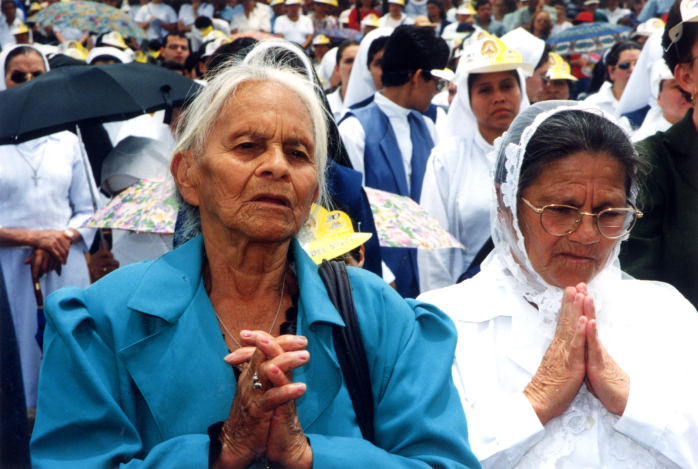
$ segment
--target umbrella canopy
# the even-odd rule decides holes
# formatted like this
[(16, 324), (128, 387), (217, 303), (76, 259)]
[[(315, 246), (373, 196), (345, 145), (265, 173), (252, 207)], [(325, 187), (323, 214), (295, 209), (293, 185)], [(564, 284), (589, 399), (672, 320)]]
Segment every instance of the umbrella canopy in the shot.
[(363, 36), (359, 31), (353, 29), (347, 28), (341, 28), (337, 27), (335, 28), (327, 28), (319, 30), (314, 34), (317, 36), (321, 34), (327, 36), (331, 40), (333, 45), (337, 45), (343, 41), (347, 39), (354, 39), (360, 42)]
[(178, 207), (174, 197), (174, 185), (172, 181), (164, 178), (154, 178), (152, 179), (142, 179), (115, 197), (104, 207), (96, 212), (83, 226), (87, 228), (108, 228), (133, 231), (142, 233), (169, 234), (174, 233)]
[(608, 23), (590, 23), (569, 28), (562, 32), (549, 38), (546, 42), (551, 46), (553, 51), (561, 55), (566, 55), (606, 50), (613, 46), (614, 44), (627, 39), (632, 31), (632, 28), (628, 27), (615, 25)]
[(114, 7), (91, 1), (82, 1), (78, 0), (67, 3), (58, 2), (39, 12), (34, 19), (35, 23), (42, 29), (50, 27), (68, 27), (75, 28), (83, 32), (102, 33), (117, 31), (124, 37), (148, 39), (145, 31), (132, 20), (129, 15)]
[(76, 124), (86, 124), (125, 120), (142, 114), (179, 106), (197, 93), (201, 86), (190, 79), (162, 67), (147, 64), (131, 63), (84, 67), (64, 67), (53, 70), (23, 84), (0, 92), (0, 144), (15, 144), (63, 130), (73, 130)]
[(371, 188), (365, 187), (374, 218), (379, 240), (381, 246), (388, 247), (419, 248), (431, 250), (446, 248), (456, 248), (465, 249), (455, 237), (442, 228), (438, 221), (434, 218), (424, 209), (410, 198), (386, 192)]

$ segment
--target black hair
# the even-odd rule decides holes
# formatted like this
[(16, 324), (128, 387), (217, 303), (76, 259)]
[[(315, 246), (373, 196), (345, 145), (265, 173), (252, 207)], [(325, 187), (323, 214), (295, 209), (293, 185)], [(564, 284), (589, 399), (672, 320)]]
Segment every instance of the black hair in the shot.
[[(427, 5), (431, 4), (434, 5), (439, 8), (440, 12), (440, 17), (442, 23), (446, 18), (446, 14), (443, 7), (442, 3), (438, 0), (427, 0)], [(484, 0), (487, 1), (489, 0)]]
[(182, 32), (173, 32), (166, 35), (163, 41), (162, 48), (166, 48), (170, 37), (177, 37), (188, 40), (187, 41), (187, 45), (191, 51), (191, 46), (189, 38)]
[(224, 64), (237, 54), (242, 51), (252, 47), (259, 41), (249, 37), (242, 37), (244, 38), (239, 38), (232, 42), (223, 44), (217, 48), (211, 56), (208, 62), (207, 67), (206, 79), (209, 80), (224, 68), (225, 68)]
[(9, 65), (14, 58), (18, 56), (23, 55), (27, 56), (33, 54), (35, 54), (42, 58), (42, 63), (45, 65), (44, 59), (41, 53), (35, 49), (31, 47), (25, 46), (21, 46), (13, 49), (9, 52), (5, 60), (4, 69), (4, 74), (7, 74)]
[(120, 59), (112, 55), (107, 54), (103, 54), (95, 57), (91, 59), (90, 64), (94, 64), (96, 62), (105, 62), (120, 63), (124, 63)]
[(359, 45), (359, 41), (352, 39), (346, 39), (339, 44), (336, 57), (336, 63), (338, 67), (341, 61), (342, 57), (342, 56), (346, 48), (351, 47), (349, 46)]
[(184, 65), (185, 70), (189, 72), (194, 71), (198, 78), (200, 78), (199, 75), (198, 64), (200, 55), (198, 51), (197, 52), (193, 52), (189, 54), (185, 60)]
[(550, 4), (551, 7), (553, 7), (557, 5), (561, 5), (567, 8), (567, 6), (564, 1), (565, 0), (553, 0)]
[(373, 41), (369, 47), (367, 57), (367, 67), (369, 67), (375, 56), (377, 54), (381, 51), (384, 50), (390, 36), (382, 36), (377, 38)]
[(546, 44), (542, 55), (538, 63), (535, 67), (535, 70), (539, 68), (549, 61), (549, 55), (552, 50), (550, 45)]
[(382, 79), (384, 87), (397, 87), (408, 83), (412, 74), (420, 69), (424, 71), (444, 69), (448, 63), (449, 55), (449, 47), (442, 38), (436, 36), (433, 29), (402, 25), (393, 31), (386, 45), (381, 67), (383, 72)]
[[(467, 80), (468, 94), (470, 100), (472, 101), (472, 87), (475, 81), (479, 76), (483, 75), (483, 73), (470, 73)], [(521, 91), (521, 85), (518, 73), (514, 70), (509, 70), (511, 71), (506, 71), (514, 77)]]
[[(680, 0), (676, 0), (669, 11), (662, 39), (662, 44), (664, 52), (663, 58), (673, 75), (677, 65), (681, 64), (688, 63), (693, 59), (692, 52), (692, 47), (698, 40), (698, 23), (692, 22), (687, 22), (683, 24), (683, 30), (681, 38), (675, 43), (672, 43), (669, 33), (670, 29), (682, 22), (680, 10)], [(687, 100), (691, 102), (691, 95), (682, 89), (682, 93)]]
[(540, 124), (527, 144), (521, 168), (517, 191), (519, 199), (524, 190), (535, 182), (551, 163), (581, 152), (593, 155), (606, 155), (618, 161), (625, 168), (625, 195), (630, 196), (632, 189), (641, 187), (649, 167), (648, 163), (638, 155), (629, 139), (622, 129), (599, 114), (577, 110), (566, 110), (554, 114)]
[(490, 0), (477, 0), (474, 5), (476, 12), (479, 8), (480, 7), (486, 5), (492, 6), (492, 2), (491, 4)]
[(608, 73), (608, 66), (616, 66), (620, 58), (621, 53), (628, 50), (642, 50), (642, 46), (638, 43), (634, 41), (626, 41), (617, 43), (608, 51), (604, 57), (604, 69), (606, 72), (606, 79), (612, 82)]
[(205, 16), (200, 16), (195, 20), (194, 25), (194, 27), (201, 30), (213, 26), (213, 23), (211, 19)]

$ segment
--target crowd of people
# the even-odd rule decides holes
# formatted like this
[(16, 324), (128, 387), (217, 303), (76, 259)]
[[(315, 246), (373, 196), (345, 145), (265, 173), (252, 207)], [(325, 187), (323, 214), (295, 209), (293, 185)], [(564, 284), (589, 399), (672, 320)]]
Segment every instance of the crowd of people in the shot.
[[(57, 68), (143, 62), (187, 76), (197, 93), (181, 107), (50, 135), (0, 147), (0, 303), (2, 390), (0, 467), (131, 467), (528, 467), (698, 468), (698, 406), (692, 396), (698, 377), (691, 364), (698, 352), (692, 338), (698, 331), (698, 195), (698, 119), (693, 112), (698, 91), (698, 2), (639, 0), (383, 0), (241, 0), (204, 2), (104, 0), (144, 30), (146, 39), (35, 23), (35, 14), (53, 5), (1, 0), (0, 37), (1, 90), (19, 87)], [(171, 178), (179, 210), (173, 236), (85, 228), (95, 210), (142, 178)], [(364, 188), (377, 189), (416, 200), (463, 247), (433, 250), (382, 246)], [(594, 22), (618, 26), (619, 35), (596, 51), (556, 54), (553, 39), (573, 27)], [(341, 260), (350, 266), (335, 288), (327, 272)], [(46, 333), (42, 343), (36, 319), (45, 301)], [(329, 255), (310, 247), (325, 235)]]

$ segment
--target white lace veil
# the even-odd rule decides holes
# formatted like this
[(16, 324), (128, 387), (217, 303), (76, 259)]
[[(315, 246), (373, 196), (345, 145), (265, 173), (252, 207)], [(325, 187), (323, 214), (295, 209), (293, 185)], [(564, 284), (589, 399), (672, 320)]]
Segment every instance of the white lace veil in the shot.
[[(616, 118), (590, 104), (573, 101), (548, 101), (533, 105), (520, 113), (503, 136), (496, 140), (494, 152), (497, 160), (494, 179), (494, 185), (496, 206), (491, 211), (492, 236), (495, 247), (493, 252), (483, 264), (484, 269), (495, 258), (513, 279), (518, 293), (537, 306), (547, 323), (554, 322), (560, 307), (563, 289), (547, 284), (532, 266), (525, 248), (523, 235), (520, 229), (517, 208), (520, 173), (527, 145), (539, 126), (552, 115), (563, 111), (574, 110), (592, 113), (602, 116), (625, 131)], [(621, 275), (618, 257), (621, 243), (619, 239), (603, 269), (589, 284), (589, 291), (593, 294), (599, 283), (598, 279), (602, 276), (612, 275), (619, 280)], [(629, 197), (631, 202), (635, 201), (638, 189), (633, 189)], [(599, 307), (603, 294), (593, 296)]]

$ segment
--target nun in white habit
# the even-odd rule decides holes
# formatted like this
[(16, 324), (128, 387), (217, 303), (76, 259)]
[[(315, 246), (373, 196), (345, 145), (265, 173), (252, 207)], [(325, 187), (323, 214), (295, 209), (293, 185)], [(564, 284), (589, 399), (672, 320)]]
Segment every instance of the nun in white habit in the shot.
[(434, 251), (418, 250), (421, 292), (424, 292), (454, 284), (466, 270), (490, 236), (489, 212), (492, 201), (491, 184), (494, 161), (491, 156), (494, 140), (502, 134), (520, 111), (528, 107), (523, 69), (531, 73), (533, 65), (523, 63), (519, 52), (508, 47), (499, 38), (487, 37), (472, 44), (463, 51), (456, 73), (457, 93), (450, 107), (441, 141), (433, 150), (427, 166), (420, 203), (428, 211), (465, 246), (466, 250), (444, 249)]
[[(37, 331), (37, 304), (34, 293), (30, 258), (57, 258), (46, 254), (54, 249), (62, 251), (65, 262), (59, 274), (55, 269), (45, 273), (39, 279), (44, 298), (54, 291), (65, 286), (76, 286), (82, 288), (89, 286), (89, 276), (84, 255), (93, 241), (94, 230), (79, 228), (94, 213), (90, 190), (90, 183), (96, 191), (92, 175), (86, 173), (77, 136), (64, 131), (16, 145), (0, 145), (0, 261), (4, 275), (19, 348), (27, 408), (36, 407), (36, 396), (41, 356), (41, 352), (34, 337)], [(45, 57), (33, 46), (22, 45), (6, 49), (0, 56), (4, 77), (0, 82), (0, 90), (19, 85), (16, 79), (24, 81), (36, 72), (48, 71), (49, 67)], [(19, 47), (26, 47), (36, 52), (24, 51), (17, 57), (11, 52)], [(26, 62), (19, 69), (15, 68), (19, 62)], [(13, 74), (19, 70), (26, 75)], [(29, 65), (34, 60), (35, 70)]]
[(368, 33), (361, 41), (355, 60), (350, 76), (349, 81), (343, 103), (345, 110), (353, 105), (361, 102), (374, 95), (377, 90), (369, 70), (367, 61), (369, 48), (375, 39), (385, 36), (389, 36), (393, 33), (393, 28), (384, 28), (376, 29)]

